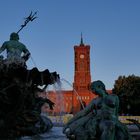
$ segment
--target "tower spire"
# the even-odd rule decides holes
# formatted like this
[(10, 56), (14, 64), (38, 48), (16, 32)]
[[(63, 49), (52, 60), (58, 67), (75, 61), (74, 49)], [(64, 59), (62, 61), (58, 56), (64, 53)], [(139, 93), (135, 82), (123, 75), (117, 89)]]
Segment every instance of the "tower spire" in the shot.
[(82, 33), (81, 31), (81, 37), (80, 46), (84, 46)]

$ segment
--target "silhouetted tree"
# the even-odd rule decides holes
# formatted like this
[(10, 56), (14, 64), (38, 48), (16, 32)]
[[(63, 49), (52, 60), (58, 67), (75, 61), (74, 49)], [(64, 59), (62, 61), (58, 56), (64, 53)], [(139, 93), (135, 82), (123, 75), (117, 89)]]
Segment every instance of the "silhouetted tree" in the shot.
[(131, 75), (127, 77), (125, 76), (119, 76), (117, 80), (115, 82), (113, 90), (113, 93), (117, 94), (120, 100), (120, 113), (135, 115), (140, 115), (140, 108), (139, 110), (140, 104), (140, 78), (139, 76)]

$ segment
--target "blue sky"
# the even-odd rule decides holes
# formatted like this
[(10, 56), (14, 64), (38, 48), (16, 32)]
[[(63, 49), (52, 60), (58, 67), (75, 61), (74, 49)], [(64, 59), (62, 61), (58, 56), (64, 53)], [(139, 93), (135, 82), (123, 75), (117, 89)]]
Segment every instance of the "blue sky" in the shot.
[[(49, 69), (51, 72), (56, 71), (60, 74), (60, 77), (65, 79), (72, 83), (74, 74), (74, 53), (73, 46), (80, 44), (80, 36), (81, 32), (83, 33), (84, 43), (91, 46), (90, 57), (91, 55), (91, 72), (92, 80), (97, 80), (99, 79), (103, 81), (108, 89), (112, 88), (116, 79), (117, 79), (119, 75), (125, 75), (127, 76), (133, 74), (140, 76), (140, 63), (139, 65), (140, 57), (140, 0), (42, 0), (38, 1), (32, 0), (0, 0), (0, 44), (9, 39), (9, 34), (12, 32), (17, 32), (24, 20), (23, 18), (29, 15), (30, 11), (38, 11), (38, 18), (33, 22), (28, 24), (20, 33), (20, 41), (24, 43), (32, 54), (33, 61), (30, 59), (28, 62), (28, 68), (30, 69), (36, 65), (40, 70)], [(70, 86), (66, 85), (64, 87), (65, 89), (70, 88)]]

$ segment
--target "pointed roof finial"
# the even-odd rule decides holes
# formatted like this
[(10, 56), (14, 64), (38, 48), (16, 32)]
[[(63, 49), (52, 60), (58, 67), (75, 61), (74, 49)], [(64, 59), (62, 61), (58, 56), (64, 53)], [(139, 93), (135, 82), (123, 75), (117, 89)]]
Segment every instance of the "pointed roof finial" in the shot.
[(84, 46), (82, 34), (82, 31), (81, 33), (81, 39), (80, 46)]

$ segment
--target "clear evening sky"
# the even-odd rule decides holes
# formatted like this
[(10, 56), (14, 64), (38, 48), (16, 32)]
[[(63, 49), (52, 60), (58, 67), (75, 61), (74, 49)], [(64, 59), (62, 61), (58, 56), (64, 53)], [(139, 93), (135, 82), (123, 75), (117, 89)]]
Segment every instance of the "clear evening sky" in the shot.
[[(36, 66), (41, 70), (48, 69), (53, 72), (53, 71), (57, 71), (60, 75), (60, 77), (65, 79), (72, 83), (74, 74), (74, 54), (73, 45), (79, 45), (80, 41), (80, 36), (81, 32), (83, 33), (84, 43), (91, 46), (91, 50), (90, 54), (91, 58), (91, 72), (92, 80), (97, 80), (99, 79), (103, 81), (108, 89), (113, 88), (114, 82), (118, 77), (120, 75), (126, 75), (126, 76), (134, 74), (140, 77), (140, 0), (0, 0), (0, 46), (4, 41), (9, 40), (9, 34), (12, 32), (17, 32), (20, 27), (20, 25), (24, 23), (24, 17), (27, 17), (31, 11), (38, 11), (38, 18), (32, 22), (27, 25), (20, 33), (20, 41), (24, 43), (32, 54), (33, 61), (30, 59), (28, 62), (28, 68), (30, 69)], [(66, 85), (66, 89), (71, 87)]]

